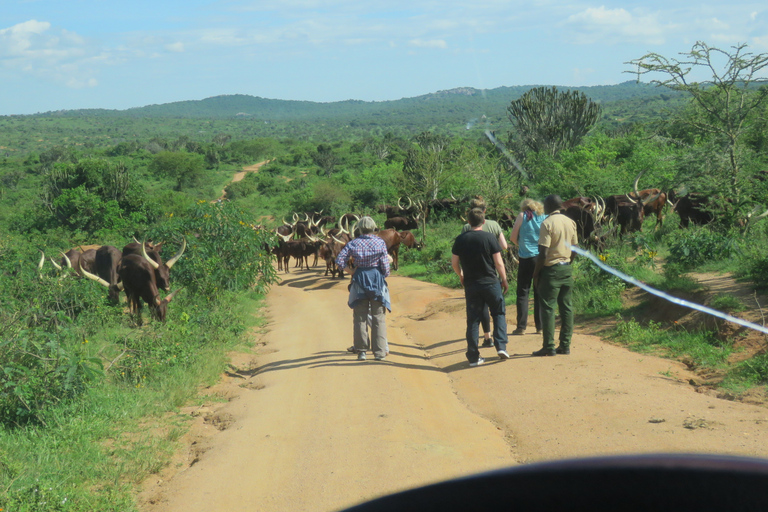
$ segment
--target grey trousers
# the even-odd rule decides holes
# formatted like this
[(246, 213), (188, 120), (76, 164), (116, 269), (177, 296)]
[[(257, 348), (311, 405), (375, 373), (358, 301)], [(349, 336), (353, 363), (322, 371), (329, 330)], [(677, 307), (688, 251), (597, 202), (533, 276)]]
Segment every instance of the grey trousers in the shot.
[[(372, 349), (374, 356), (385, 357), (388, 352), (388, 346), (386, 334), (386, 321), (385, 317), (386, 309), (381, 301), (370, 300), (362, 299), (357, 301), (353, 309), (353, 331), (354, 347), (359, 351), (365, 352)], [(369, 337), (368, 331), (369, 315), (370, 313), (370, 326), (371, 332)]]

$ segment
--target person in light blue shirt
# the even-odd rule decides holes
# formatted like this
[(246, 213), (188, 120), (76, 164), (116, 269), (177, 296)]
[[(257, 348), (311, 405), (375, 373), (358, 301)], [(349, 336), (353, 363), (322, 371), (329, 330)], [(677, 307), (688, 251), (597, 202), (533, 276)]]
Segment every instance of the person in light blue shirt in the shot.
[[(519, 263), (518, 267), (516, 307), (517, 311), (517, 326), (511, 335), (523, 335), (526, 331), (528, 320), (528, 303), (538, 249), (539, 234), (542, 223), (546, 217), (542, 203), (531, 199), (524, 199), (520, 204), (521, 212), (514, 223), (509, 241), (518, 247)], [(537, 292), (534, 287), (534, 320), (536, 332), (540, 334), (542, 327), (540, 305)]]

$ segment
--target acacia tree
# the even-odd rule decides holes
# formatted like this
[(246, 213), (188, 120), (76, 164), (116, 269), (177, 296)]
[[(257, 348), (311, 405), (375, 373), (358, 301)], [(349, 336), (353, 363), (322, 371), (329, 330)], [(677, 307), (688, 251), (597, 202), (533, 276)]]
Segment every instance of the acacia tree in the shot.
[[(730, 193), (739, 205), (741, 197), (739, 187), (744, 140), (749, 126), (748, 120), (765, 115), (761, 108), (768, 97), (768, 87), (755, 88), (762, 83), (766, 83), (768, 79), (758, 77), (760, 71), (768, 65), (768, 54), (754, 55), (746, 51), (747, 44), (737, 44), (731, 53), (698, 41), (688, 53), (681, 53), (682, 59), (670, 59), (655, 53), (649, 53), (628, 63), (637, 69), (628, 72), (635, 73), (639, 76), (654, 73), (661, 74), (662, 78), (651, 80), (651, 83), (690, 94), (701, 115), (690, 116), (683, 120), (698, 130), (711, 134), (721, 141), (728, 161), (727, 180), (730, 184)], [(688, 79), (692, 72), (702, 70), (712, 78), (702, 83)]]
[(556, 87), (538, 87), (530, 90), (518, 99), (511, 102), (507, 109), (508, 117), (513, 124), (517, 135), (525, 148), (536, 153), (545, 152), (554, 158), (561, 150), (575, 148), (599, 119), (602, 108), (580, 91), (558, 91)]

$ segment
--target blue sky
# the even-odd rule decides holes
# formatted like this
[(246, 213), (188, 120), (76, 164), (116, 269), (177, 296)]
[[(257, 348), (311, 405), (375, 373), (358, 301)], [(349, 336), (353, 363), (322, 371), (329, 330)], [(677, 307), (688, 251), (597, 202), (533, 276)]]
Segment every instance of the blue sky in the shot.
[(122, 109), (229, 94), (246, 94), (265, 98), (330, 102), (351, 99), (370, 101), (393, 100), (459, 87), (491, 88), (519, 85), (549, 85), (578, 86), (615, 84), (631, 79), (626, 62), (652, 51), (673, 58), (690, 50), (697, 39), (725, 49), (744, 42), (752, 53), (768, 53), (768, 3), (749, 1), (647, 1), (643, 2), (544, 0), (407, 0), (129, 0), (4, 0), (0, 15), (0, 115), (27, 114), (65, 109), (92, 108)]

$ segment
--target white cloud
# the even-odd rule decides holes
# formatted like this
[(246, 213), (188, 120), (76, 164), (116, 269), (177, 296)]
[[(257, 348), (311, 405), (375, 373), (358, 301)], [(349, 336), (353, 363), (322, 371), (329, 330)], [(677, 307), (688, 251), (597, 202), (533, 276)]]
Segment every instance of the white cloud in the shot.
[(88, 61), (95, 58), (103, 60), (104, 56), (95, 52), (84, 38), (73, 32), (61, 29), (53, 29), (51, 23), (38, 21), (34, 19), (0, 30), (0, 62), (7, 68), (59, 83), (71, 88), (94, 87), (97, 83)]
[(165, 47), (168, 51), (176, 53), (181, 53), (185, 51), (185, 46), (183, 42), (174, 42), (176, 43), (172, 43), (165, 45)]
[(413, 39), (409, 41), (409, 45), (412, 46), (422, 48), (435, 48), (444, 49), (448, 47), (446, 41), (439, 39), (427, 40), (417, 39)]
[(634, 14), (622, 8), (614, 9), (607, 9), (602, 5), (600, 8), (590, 8), (568, 17), (566, 23), (573, 31), (572, 37), (579, 43), (588, 44), (602, 42), (640, 42), (648, 44), (662, 44), (665, 40), (665, 33), (672, 28), (670, 24), (665, 25), (660, 22), (657, 14)]

